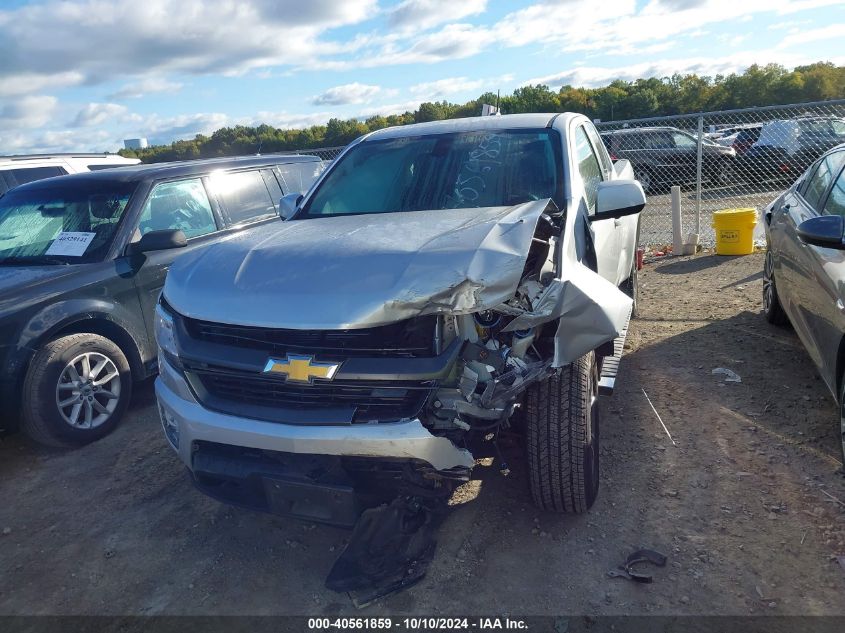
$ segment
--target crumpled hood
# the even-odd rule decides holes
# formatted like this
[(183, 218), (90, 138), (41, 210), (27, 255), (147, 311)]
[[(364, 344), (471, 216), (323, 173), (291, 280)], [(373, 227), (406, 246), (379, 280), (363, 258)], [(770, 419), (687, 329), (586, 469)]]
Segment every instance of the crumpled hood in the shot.
[(331, 217), (287, 222), (268, 234), (266, 228), (253, 230), (178, 259), (168, 274), (164, 294), (168, 302), (181, 314), (204, 320), (236, 324), (299, 329), (334, 329), (370, 327), (434, 312), (467, 313), (493, 307), (512, 297), (520, 280), (536, 225), (549, 199), (512, 206)]

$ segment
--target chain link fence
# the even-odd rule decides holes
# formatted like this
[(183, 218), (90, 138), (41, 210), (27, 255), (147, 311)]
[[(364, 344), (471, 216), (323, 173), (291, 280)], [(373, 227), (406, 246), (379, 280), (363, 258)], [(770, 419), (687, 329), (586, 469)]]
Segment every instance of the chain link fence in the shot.
[[(602, 138), (613, 159), (628, 159), (647, 193), (649, 203), (642, 216), (641, 243), (650, 247), (672, 243), (672, 218), (670, 188), (675, 185), (681, 186), (681, 205), (684, 241), (689, 233), (698, 234), (700, 243), (712, 244), (715, 237), (711, 224), (713, 211), (730, 208), (762, 208), (793, 182), (825, 151), (845, 141), (845, 100), (703, 113), (688, 115), (596, 123)], [(763, 235), (758, 225), (758, 237)]]
[[(711, 225), (713, 211), (731, 208), (762, 208), (793, 182), (825, 151), (845, 141), (845, 100), (711, 112), (686, 115), (596, 123), (600, 134), (613, 159), (628, 159), (648, 195), (648, 205), (641, 218), (641, 245), (662, 246), (673, 242), (670, 187), (681, 186), (681, 207), (684, 241), (689, 233), (698, 234), (700, 243), (713, 244), (715, 234)], [(301, 150), (296, 153), (315, 155), (329, 163), (343, 151), (344, 146)], [(758, 237), (762, 237), (762, 227), (758, 226)]]
[(341, 146), (335, 147), (318, 148), (298, 150), (295, 154), (306, 155), (312, 155), (317, 156), (326, 163), (329, 163), (339, 156), (341, 152), (345, 149), (345, 146)]

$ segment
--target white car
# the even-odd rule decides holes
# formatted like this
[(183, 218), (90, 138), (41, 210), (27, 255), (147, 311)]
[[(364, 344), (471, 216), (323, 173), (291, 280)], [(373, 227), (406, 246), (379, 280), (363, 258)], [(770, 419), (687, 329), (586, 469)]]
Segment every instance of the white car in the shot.
[(19, 185), (34, 181), (57, 176), (138, 164), (141, 160), (108, 153), (75, 153), (71, 154), (52, 154), (0, 156), (0, 195)]

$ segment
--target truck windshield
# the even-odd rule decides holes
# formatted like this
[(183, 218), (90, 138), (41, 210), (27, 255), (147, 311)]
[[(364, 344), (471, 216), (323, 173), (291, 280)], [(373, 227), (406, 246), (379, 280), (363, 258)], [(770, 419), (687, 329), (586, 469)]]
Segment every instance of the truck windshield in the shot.
[(506, 206), (552, 197), (560, 207), (563, 196), (560, 142), (558, 133), (553, 129), (467, 132), (388, 139), (365, 140), (351, 149), (335, 164), (297, 218), (497, 206)]
[(112, 182), (97, 180), (74, 181), (66, 176), (53, 183), (32, 188), (13, 189), (0, 198), (0, 265), (22, 264), (31, 265), (57, 263), (82, 263), (100, 260), (108, 250), (136, 183)]

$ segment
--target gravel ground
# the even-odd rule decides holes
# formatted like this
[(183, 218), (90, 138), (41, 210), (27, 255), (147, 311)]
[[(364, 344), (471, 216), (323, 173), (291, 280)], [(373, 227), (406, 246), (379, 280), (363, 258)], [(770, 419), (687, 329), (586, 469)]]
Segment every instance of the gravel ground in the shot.
[[(676, 614), (844, 614), (845, 571), (832, 557), (845, 554), (845, 507), (831, 498), (845, 500), (833, 401), (792, 331), (769, 326), (759, 314), (762, 255), (738, 258), (703, 255), (647, 265), (642, 274), (643, 316), (633, 323), (617, 392), (602, 404), (602, 492), (592, 511), (576, 518), (539, 513), (531, 506), (518, 444), (503, 447), (513, 472), (507, 479), (486, 459), (454, 497), (452, 512), (440, 530), (437, 554), (428, 576), (417, 586), (370, 606), (364, 614)], [(354, 614), (348, 597), (325, 590), (322, 583), (349, 532), (226, 507), (197, 493), (161, 435), (150, 384), (140, 387), (126, 421), (112, 436), (80, 450), (64, 453), (35, 448), (16, 435), (0, 442), (0, 614)], [(608, 578), (606, 573), (640, 545), (667, 553), (668, 566), (655, 570), (653, 585)], [(742, 376), (742, 383), (726, 383), (710, 372), (717, 367), (730, 368)], [(670, 442), (643, 394), (644, 389), (676, 442)]]
[[(755, 208), (759, 211), (775, 199), (785, 189), (786, 183), (761, 183), (757, 185), (740, 183), (735, 185), (720, 187), (711, 187), (707, 184), (702, 192), (700, 230), (700, 243), (711, 247), (715, 242), (715, 233), (712, 227), (712, 215), (715, 210), (734, 208)], [(648, 204), (641, 217), (641, 228), (640, 243), (645, 246), (658, 247), (673, 243), (671, 196), (668, 192), (648, 194)], [(682, 226), (682, 235), (685, 241), (687, 234), (695, 232), (696, 192), (694, 186), (685, 186), (681, 192)], [(755, 240), (763, 240), (765, 236), (762, 225), (759, 221), (755, 229)]]

